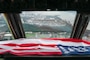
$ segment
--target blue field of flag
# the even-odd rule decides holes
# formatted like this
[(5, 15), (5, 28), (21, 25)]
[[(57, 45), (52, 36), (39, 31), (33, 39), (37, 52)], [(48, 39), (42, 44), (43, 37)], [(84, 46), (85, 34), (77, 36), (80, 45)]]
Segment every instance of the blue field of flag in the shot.
[(89, 55), (90, 53), (90, 46), (68, 46), (58, 45), (58, 46), (61, 51), (63, 55)]

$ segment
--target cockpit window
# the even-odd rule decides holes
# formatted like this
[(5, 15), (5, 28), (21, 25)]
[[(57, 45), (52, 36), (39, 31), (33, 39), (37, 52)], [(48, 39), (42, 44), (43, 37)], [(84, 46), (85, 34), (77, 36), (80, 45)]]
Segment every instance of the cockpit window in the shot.
[(5, 18), (3, 14), (0, 14), (0, 40), (11, 40), (12, 38), (12, 34), (11, 34), (7, 24)]
[(60, 38), (58, 37), (62, 38), (66, 38), (70, 37), (72, 29), (76, 15), (76, 11), (24, 11), (20, 14), (21, 18), (21, 19), (25, 33), (27, 38), (50, 38), (57, 37)]
[(90, 16), (89, 19), (89, 23), (83, 36), (82, 39), (89, 41), (90, 41)]

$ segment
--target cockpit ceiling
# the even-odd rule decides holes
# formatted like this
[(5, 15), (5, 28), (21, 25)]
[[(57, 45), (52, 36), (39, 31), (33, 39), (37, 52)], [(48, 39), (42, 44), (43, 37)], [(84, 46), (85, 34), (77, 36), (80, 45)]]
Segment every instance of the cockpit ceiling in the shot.
[(18, 12), (30, 10), (28, 11), (32, 10), (30, 11), (44, 11), (49, 10), (53, 11), (57, 10), (61, 11), (64, 10), (62, 11), (68, 10), (72, 10), (80, 12), (89, 12), (90, 10), (90, 0), (0, 0), (0, 12)]

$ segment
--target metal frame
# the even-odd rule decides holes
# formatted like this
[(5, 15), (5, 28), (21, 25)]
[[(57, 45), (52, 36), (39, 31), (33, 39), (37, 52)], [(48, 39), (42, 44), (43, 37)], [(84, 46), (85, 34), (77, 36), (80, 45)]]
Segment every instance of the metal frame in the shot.
[(22, 25), (19, 13), (4, 13), (4, 14), (6, 18), (10, 28), (13, 35), (15, 39), (24, 38), (25, 38), (25, 33), (23, 28)]
[(73, 29), (71, 34), (71, 38), (82, 39), (82, 37), (84, 33), (89, 22), (88, 15), (89, 14), (83, 13), (77, 13), (76, 19), (74, 24)]

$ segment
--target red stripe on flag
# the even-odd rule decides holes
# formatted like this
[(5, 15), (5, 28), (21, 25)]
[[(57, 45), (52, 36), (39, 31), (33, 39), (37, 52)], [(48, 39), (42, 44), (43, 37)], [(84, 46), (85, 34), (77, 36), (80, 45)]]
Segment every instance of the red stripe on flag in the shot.
[(35, 48), (23, 47), (19, 47), (17, 48), (13, 48), (13, 50), (21, 50), (19, 51), (24, 50), (36, 50), (41, 48)]
[(10, 43), (6, 44), (2, 44), (2, 45), (14, 47), (16, 46), (23, 47), (27, 47), (36, 46), (40, 46), (38, 45), (43, 46), (48, 46), (53, 47), (57, 45), (55, 44), (45, 44), (41, 43), (41, 44), (29, 43), (19, 44)]
[(90, 45), (90, 42), (88, 41), (86, 41), (81, 39), (77, 39), (73, 38), (75, 39), (71, 38), (43, 38), (43, 40), (57, 40), (65, 42), (65, 41), (68, 42), (78, 42), (76, 43), (81, 42), (83, 42)]
[(16, 46), (18, 45), (13, 43), (9, 43), (7, 44), (3, 44), (1, 45), (12, 46)]
[(47, 56), (51, 56), (55, 55), (53, 56), (58, 55), (62, 55), (62, 53), (60, 52), (9, 52), (12, 54), (20, 56), (26, 56), (35, 55), (33, 56), (38, 55)]
[(0, 48), (0, 49), (4, 49), (2, 48)]

